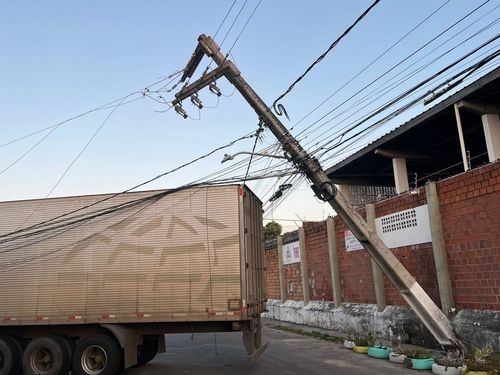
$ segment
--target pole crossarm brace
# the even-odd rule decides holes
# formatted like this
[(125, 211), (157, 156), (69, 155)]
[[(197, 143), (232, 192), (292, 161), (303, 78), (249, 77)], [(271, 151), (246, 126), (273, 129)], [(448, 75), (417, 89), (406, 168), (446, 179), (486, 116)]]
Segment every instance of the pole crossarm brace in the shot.
[[(308, 154), (252, 88), (243, 78), (236, 66), (221, 53), (218, 45), (209, 37), (202, 35), (198, 38), (199, 43), (186, 69), (186, 78), (191, 76), (194, 71), (192, 67), (201, 61), (201, 50), (215, 61), (225, 76), (235, 87), (249, 104), (256, 112), (258, 116), (281, 143), (283, 149), (299, 171), (305, 174), (312, 183), (311, 187), (319, 198), (329, 203), (348, 226), (370, 255), (387, 276), (440, 344), (451, 346), (461, 351), (462, 345), (448, 319), (406, 269), (396, 256), (390, 251), (366, 222), (341, 194), (337, 194), (337, 189), (321, 166), (318, 160)], [(209, 73), (186, 88), (197, 89), (205, 85)], [(177, 102), (182, 97), (188, 97), (184, 89), (177, 97)]]
[(227, 67), (228, 66), (224, 65), (223, 66), (216, 68), (210, 72), (201, 77), (200, 79), (193, 83), (185, 87), (179, 92), (174, 96), (177, 98), (172, 101), (173, 105), (179, 104), (183, 100), (198, 92), (200, 90), (216, 80), (221, 77), (225, 74), (224, 72)]

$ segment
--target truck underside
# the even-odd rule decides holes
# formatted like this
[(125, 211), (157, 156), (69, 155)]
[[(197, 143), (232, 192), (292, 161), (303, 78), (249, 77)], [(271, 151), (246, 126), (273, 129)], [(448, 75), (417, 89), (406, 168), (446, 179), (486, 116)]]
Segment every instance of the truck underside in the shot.
[(117, 374), (122, 370), (136, 365), (140, 366), (149, 362), (159, 353), (166, 351), (165, 335), (179, 333), (238, 332), (242, 332), (243, 343), (251, 361), (255, 360), (267, 348), (266, 344), (262, 345), (260, 317), (248, 320), (225, 321), (169, 322), (113, 324), (79, 324), (57, 325), (3, 326), (0, 338), (0, 374), (19, 375), (24, 362), (25, 375), (46, 374), (54, 375), (67, 373), (71, 369), (75, 375), (102, 374)]

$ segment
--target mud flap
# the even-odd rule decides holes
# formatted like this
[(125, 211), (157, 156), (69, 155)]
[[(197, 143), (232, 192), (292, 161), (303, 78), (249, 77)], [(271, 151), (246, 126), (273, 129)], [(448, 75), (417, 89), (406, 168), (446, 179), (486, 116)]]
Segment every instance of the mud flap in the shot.
[(243, 343), (247, 352), (251, 364), (260, 357), (259, 356), (267, 349), (267, 343), (263, 344), (261, 342), (261, 326), (260, 317), (248, 321), (245, 325), (245, 328), (242, 333)]
[(256, 348), (252, 354), (248, 356), (250, 363), (254, 363), (267, 348), (269, 344), (265, 343), (262, 345), (257, 349)]

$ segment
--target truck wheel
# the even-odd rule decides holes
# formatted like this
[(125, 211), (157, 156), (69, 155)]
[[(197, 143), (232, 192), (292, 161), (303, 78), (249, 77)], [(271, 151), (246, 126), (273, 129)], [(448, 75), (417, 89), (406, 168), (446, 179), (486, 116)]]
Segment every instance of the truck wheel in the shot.
[(0, 336), (0, 375), (18, 375), (21, 370), (21, 363), (22, 351), (21, 347), (13, 338), (5, 336)]
[(46, 375), (55, 375), (64, 374), (69, 371), (70, 365), (68, 353), (65, 345), (62, 340), (54, 336), (35, 338), (33, 341), (29, 343), (24, 352), (23, 359), (23, 369), (25, 375), (37, 375), (41, 374)]
[(144, 365), (151, 361), (158, 353), (158, 339), (156, 336), (152, 338), (146, 337), (143, 340), (143, 344), (138, 347), (137, 361), (137, 365), (140, 366)]
[(122, 361), (122, 351), (119, 345), (114, 338), (104, 334), (100, 334), (87, 337), (79, 341), (76, 345), (73, 355), (73, 375), (116, 375), (120, 372)]
[(71, 368), (71, 364), (73, 349), (74, 345), (70, 338), (64, 335), (58, 335), (56, 336), (50, 336), (53, 338), (57, 341), (61, 347), (63, 354), (63, 373), (64, 373), (68, 372)]

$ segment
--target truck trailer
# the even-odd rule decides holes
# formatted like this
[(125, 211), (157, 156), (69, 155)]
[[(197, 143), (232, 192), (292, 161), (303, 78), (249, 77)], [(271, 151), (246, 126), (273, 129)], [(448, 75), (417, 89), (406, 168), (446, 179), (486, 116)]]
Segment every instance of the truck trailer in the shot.
[(75, 375), (110, 375), (135, 365), (143, 365), (166, 349), (165, 333), (242, 331), (244, 346), (252, 360), (267, 348), (261, 342), (260, 314), (265, 310), (267, 300), (262, 228), (262, 203), (245, 185), (225, 185), (220, 186), (198, 186), (180, 189), (0, 202), (0, 375), (63, 374), (71, 370)]

